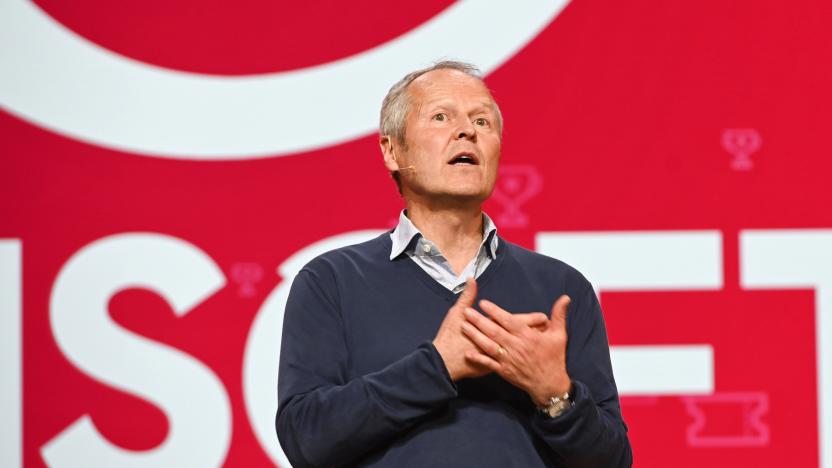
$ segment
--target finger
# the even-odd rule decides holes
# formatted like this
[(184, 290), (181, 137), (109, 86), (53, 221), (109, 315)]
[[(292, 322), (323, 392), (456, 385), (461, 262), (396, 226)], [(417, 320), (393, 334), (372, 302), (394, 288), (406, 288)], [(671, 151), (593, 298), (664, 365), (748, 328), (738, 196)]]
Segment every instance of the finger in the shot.
[(506, 330), (512, 333), (518, 333), (523, 328), (523, 324), (515, 319), (513, 315), (492, 302), (485, 300), (481, 300), (479, 303), (481, 309), (499, 325)]
[(571, 298), (567, 295), (561, 295), (552, 306), (551, 315), (551, 322), (550, 326), (561, 326), (566, 327), (567, 307), (571, 302)]
[(484, 334), (468, 322), (462, 324), (462, 331), (468, 339), (484, 353), (496, 359), (501, 355), (500, 351), (502, 347), (496, 342)]
[(465, 308), (472, 307), (476, 298), (477, 292), (477, 284), (475, 278), (469, 278), (466, 282), (466, 286), (456, 301), (455, 305)]
[(513, 335), (497, 323), (484, 316), (472, 308), (467, 308), (464, 312), (464, 316), (467, 322), (471, 324), (487, 336), (498, 343), (511, 344), (512, 340), (516, 339)]
[(524, 313), (514, 314), (514, 318), (521, 320), (526, 326), (534, 328), (541, 326), (546, 325), (549, 319), (546, 315), (540, 312), (534, 312), (530, 313)]
[(495, 372), (499, 372), (502, 367), (500, 363), (489, 356), (475, 351), (469, 351), (465, 353), (465, 358), (469, 361), (489, 369), (490, 370)]

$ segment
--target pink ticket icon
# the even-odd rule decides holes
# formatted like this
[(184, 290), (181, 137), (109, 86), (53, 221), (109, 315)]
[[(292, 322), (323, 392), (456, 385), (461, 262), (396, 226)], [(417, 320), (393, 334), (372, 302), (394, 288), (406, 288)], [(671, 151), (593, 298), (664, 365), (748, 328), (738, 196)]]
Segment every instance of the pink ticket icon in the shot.
[(767, 414), (769, 406), (769, 398), (767, 393), (757, 392), (748, 392), (744, 393), (717, 393), (705, 396), (692, 396), (680, 397), (688, 414), (694, 419), (687, 429), (687, 444), (692, 447), (740, 447), (765, 446), (769, 445), (770, 435), (769, 426), (761, 419)]

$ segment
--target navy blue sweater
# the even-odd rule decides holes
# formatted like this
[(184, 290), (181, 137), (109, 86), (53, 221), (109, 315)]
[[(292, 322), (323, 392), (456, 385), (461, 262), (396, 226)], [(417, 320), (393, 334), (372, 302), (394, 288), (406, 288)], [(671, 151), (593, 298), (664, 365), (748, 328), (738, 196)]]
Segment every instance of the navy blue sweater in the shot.
[(554, 420), (539, 413), (528, 395), (495, 374), (452, 382), (441, 358), (431, 341), (457, 296), (436, 282), (404, 254), (390, 262), (391, 241), (387, 233), (367, 242), (331, 251), (314, 259), (302, 269), (294, 280), (286, 307), (280, 357), (276, 427), (281, 446), (294, 467), (364, 466), (381, 467), (627, 467), (633, 460), (610, 363), (606, 333), (600, 306), (590, 284), (578, 271), (560, 261), (527, 250), (501, 239), (495, 260), (478, 279), (478, 299), (485, 298), (512, 312), (548, 311), (561, 293), (571, 296), (567, 319), (567, 370), (574, 383), (575, 406)]

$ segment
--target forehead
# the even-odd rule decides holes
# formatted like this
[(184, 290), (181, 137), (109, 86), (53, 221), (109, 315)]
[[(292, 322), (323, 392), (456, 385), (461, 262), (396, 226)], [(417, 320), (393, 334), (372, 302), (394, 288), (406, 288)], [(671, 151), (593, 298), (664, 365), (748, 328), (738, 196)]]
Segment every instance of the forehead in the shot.
[(477, 78), (455, 69), (438, 69), (425, 73), (414, 80), (408, 88), (410, 97), (413, 103), (420, 104), (427, 102), (433, 99), (440, 99), (447, 96), (477, 98), (481, 98), (490, 102), (494, 100), (483, 82)]

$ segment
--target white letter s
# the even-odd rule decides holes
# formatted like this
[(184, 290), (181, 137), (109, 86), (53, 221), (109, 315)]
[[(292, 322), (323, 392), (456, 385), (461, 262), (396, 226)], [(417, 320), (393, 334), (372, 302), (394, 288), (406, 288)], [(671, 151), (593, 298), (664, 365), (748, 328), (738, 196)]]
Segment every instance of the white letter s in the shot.
[(158, 406), (169, 420), (169, 432), (164, 442), (154, 449), (140, 452), (122, 449), (101, 436), (88, 415), (81, 417), (42, 447), (42, 455), (50, 466), (118, 466), (122, 467), (155, 466), (219, 466), (227, 455), (231, 433), (231, 410), (227, 394), (221, 382), (209, 368), (195, 358), (171, 347), (145, 338), (121, 327), (108, 315), (108, 302), (115, 293), (125, 288), (141, 287), (153, 290), (169, 301), (176, 314), (181, 316), (225, 285), (225, 278), (211, 258), (198, 248), (177, 238), (153, 233), (130, 233), (111, 236), (95, 241), (78, 251), (62, 268), (53, 287), (50, 305), (50, 318), (53, 332), (60, 349), (73, 364), (96, 380), (149, 401)]

